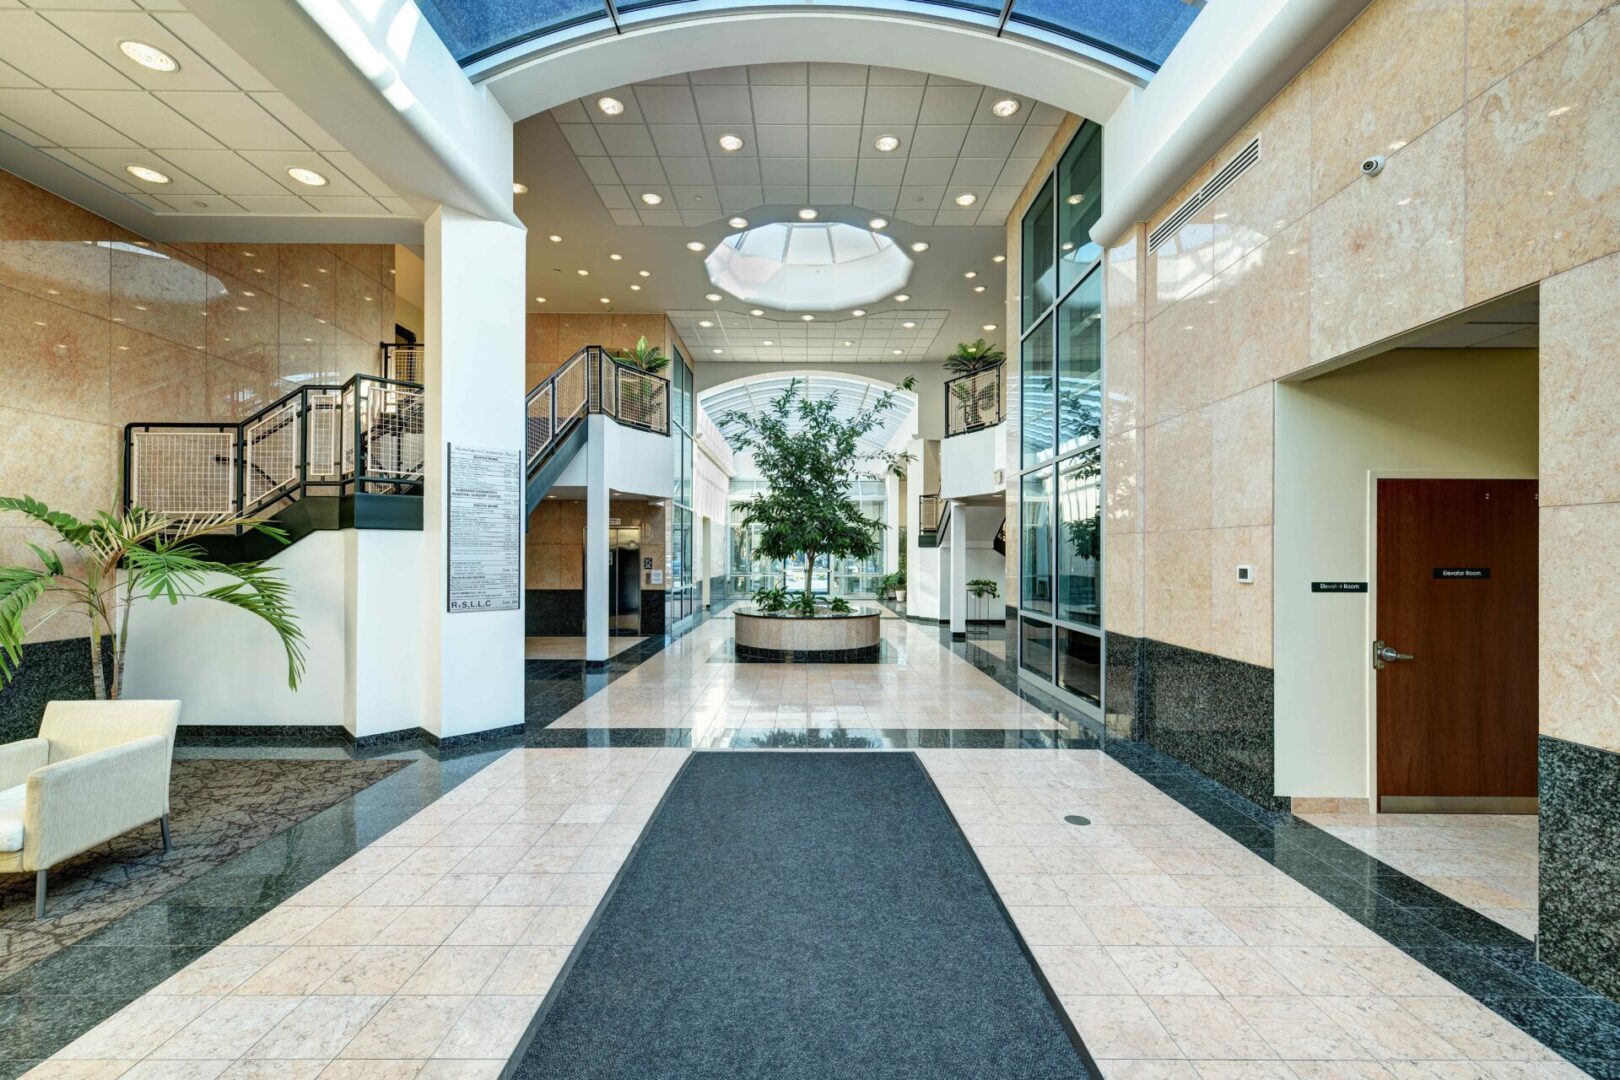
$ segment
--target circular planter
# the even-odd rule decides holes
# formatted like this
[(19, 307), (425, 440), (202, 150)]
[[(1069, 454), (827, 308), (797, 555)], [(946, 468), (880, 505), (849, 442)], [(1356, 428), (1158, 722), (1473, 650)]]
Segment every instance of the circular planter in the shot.
[(876, 661), (880, 653), (879, 613), (861, 612), (849, 615), (822, 615), (811, 617), (787, 614), (764, 615), (740, 611), (735, 614), (734, 642), (737, 659), (774, 662), (852, 663)]

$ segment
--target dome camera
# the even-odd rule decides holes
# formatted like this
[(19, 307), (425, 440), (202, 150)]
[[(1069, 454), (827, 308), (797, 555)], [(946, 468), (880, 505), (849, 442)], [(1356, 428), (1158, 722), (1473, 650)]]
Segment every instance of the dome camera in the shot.
[(1363, 160), (1360, 167), (1361, 173), (1365, 176), (1372, 177), (1382, 172), (1386, 163), (1386, 158), (1381, 155), (1374, 155)]

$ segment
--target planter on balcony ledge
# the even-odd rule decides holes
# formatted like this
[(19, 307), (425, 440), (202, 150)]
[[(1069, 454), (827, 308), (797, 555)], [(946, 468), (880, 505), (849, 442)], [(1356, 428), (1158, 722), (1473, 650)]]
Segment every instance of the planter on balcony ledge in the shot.
[(879, 614), (875, 611), (858, 609), (850, 614), (818, 613), (812, 617), (785, 612), (769, 614), (739, 610), (735, 617), (735, 655), (738, 660), (776, 662), (853, 663), (876, 661), (880, 651)]

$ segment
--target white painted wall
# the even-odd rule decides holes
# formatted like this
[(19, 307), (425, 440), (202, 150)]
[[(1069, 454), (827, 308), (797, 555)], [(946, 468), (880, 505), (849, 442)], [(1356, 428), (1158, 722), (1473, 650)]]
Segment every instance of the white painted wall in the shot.
[[(588, 427), (588, 439), (602, 439), (603, 466), (608, 486), (615, 492), (662, 498), (673, 497), (674, 438), (625, 427), (606, 417), (592, 417)], [(585, 489), (589, 481), (589, 454), (583, 450), (575, 456), (557, 480), (556, 486)]]
[[(1375, 510), (1377, 476), (1534, 478), (1537, 468), (1537, 356), (1533, 350), (1395, 350), (1305, 382), (1276, 385), (1274, 633), (1276, 684), (1276, 791), (1288, 796), (1364, 798), (1373, 794), (1375, 684), (1369, 658), (1376, 598)], [(1374, 591), (1367, 594), (1311, 594), (1310, 581), (1369, 581)]]
[(346, 617), (344, 723), (351, 734), (358, 737), (419, 728), (422, 724), (420, 602), (417, 590), (423, 580), (421, 531), (343, 530)]
[[(940, 494), (946, 498), (968, 498), (1005, 491), (1006, 440), (1002, 425), (991, 427), (942, 439), (940, 445)], [(998, 472), (1004, 478), (997, 480)]]
[[(291, 587), (293, 605), (306, 641), (307, 667), (298, 692), (288, 689), (286, 656), (276, 634), (258, 618), (218, 602), (196, 599), (173, 605), (160, 601), (138, 601), (131, 610), (125, 693), (129, 698), (176, 698), (182, 701), (182, 725), (293, 726), (335, 726), (345, 724), (346, 642), (345, 536), (336, 531), (315, 533), (266, 559)], [(223, 576), (207, 586), (226, 583)]]

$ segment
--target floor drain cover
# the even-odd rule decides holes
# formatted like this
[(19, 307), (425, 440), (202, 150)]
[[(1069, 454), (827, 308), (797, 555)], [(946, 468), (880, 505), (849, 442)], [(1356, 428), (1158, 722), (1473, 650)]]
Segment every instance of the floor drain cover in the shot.
[(1080, 815), (1074, 814), (1064, 816), (1064, 820), (1068, 823), (1079, 826), (1082, 826), (1091, 824), (1090, 819)]

